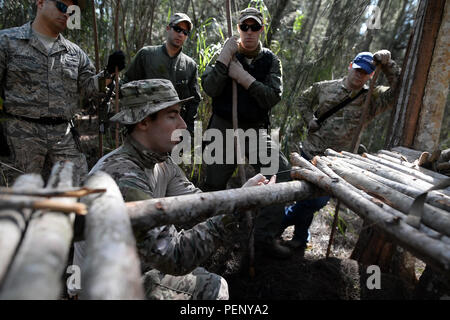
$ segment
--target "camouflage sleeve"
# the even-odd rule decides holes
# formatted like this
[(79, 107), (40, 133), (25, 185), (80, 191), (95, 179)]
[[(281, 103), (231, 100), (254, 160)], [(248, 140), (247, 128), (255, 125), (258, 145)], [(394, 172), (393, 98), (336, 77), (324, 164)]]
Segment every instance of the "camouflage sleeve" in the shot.
[(85, 52), (79, 49), (79, 54), (80, 60), (78, 74), (78, 81), (80, 89), (80, 92), (83, 97), (92, 97), (96, 96), (99, 92), (98, 90), (97, 77), (95, 73), (95, 68), (91, 61)]
[(265, 82), (255, 81), (250, 85), (249, 90), (250, 95), (257, 100), (259, 106), (264, 109), (269, 110), (277, 104), (281, 99), (283, 89), (282, 78), (282, 68), (281, 61), (273, 54), (273, 60), (269, 75), (266, 77)]
[(175, 165), (171, 166), (174, 171), (173, 177), (171, 179), (168, 183), (167, 190), (167, 196), (175, 196), (189, 194), (198, 193), (203, 192), (199, 188), (195, 187), (193, 183), (188, 180), (186, 176), (182, 170), (179, 166), (174, 164)]
[(201, 78), (201, 82), (203, 90), (211, 97), (216, 97), (220, 95), (223, 91), (229, 79), (228, 74), (228, 67), (220, 62), (216, 62), (216, 64), (211, 66), (207, 66), (206, 70), (204, 72)]
[(143, 79), (145, 78), (145, 75), (142, 61), (144, 57), (145, 51), (144, 53), (144, 49), (140, 49), (132, 60), (127, 70), (124, 74), (121, 82), (122, 84), (127, 83), (131, 81)]
[(217, 249), (221, 245), (228, 243), (235, 232), (235, 221), (228, 215), (221, 215), (210, 218), (204, 222), (198, 224), (188, 230), (182, 230), (178, 232), (174, 226), (163, 226), (150, 230), (144, 240), (138, 244), (138, 249), (145, 269), (150, 268), (155, 268), (165, 273), (176, 275), (182, 275), (187, 274), (207, 260)]
[(372, 94), (372, 98), (370, 104), (370, 115), (368, 121), (372, 119), (377, 115), (391, 108), (392, 108), (394, 102), (396, 89), (400, 78), (400, 69), (394, 61), (390, 59), (390, 62), (382, 67), (382, 70), (386, 77), (389, 83), (389, 87), (387, 86), (379, 86), (375, 87)]
[(318, 105), (319, 100), (318, 102), (319, 87), (318, 83), (315, 83), (307, 89), (302, 92), (298, 98), (297, 105), (298, 103), (299, 112), (304, 125), (307, 127), (309, 122), (313, 117), (314, 112), (315, 112)]

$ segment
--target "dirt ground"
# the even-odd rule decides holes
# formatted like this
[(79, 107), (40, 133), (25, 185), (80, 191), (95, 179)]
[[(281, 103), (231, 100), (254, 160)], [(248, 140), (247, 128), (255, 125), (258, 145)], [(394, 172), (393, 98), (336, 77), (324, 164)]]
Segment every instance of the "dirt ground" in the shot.
[[(399, 278), (389, 274), (381, 274), (381, 289), (369, 290), (366, 284), (368, 277), (372, 274), (367, 272), (367, 268), (360, 265), (355, 261), (349, 258), (356, 242), (363, 223), (362, 219), (348, 209), (340, 209), (339, 229), (336, 233), (330, 257), (326, 259), (326, 254), (334, 211), (334, 206), (332, 202), (315, 215), (311, 229), (311, 240), (307, 249), (303, 255), (301, 250), (294, 251), (293, 256), (286, 260), (279, 260), (269, 257), (257, 251), (255, 255), (255, 275), (252, 279), (249, 274), (248, 258), (237, 248), (227, 254), (224, 249), (215, 254), (206, 266), (211, 271), (222, 275), (228, 281), (230, 293), (230, 299), (235, 300), (372, 300), (386, 299), (405, 300), (417, 298), (413, 287)], [(418, 280), (426, 266), (423, 262), (416, 259), (416, 276)], [(285, 241), (291, 239), (293, 232), (293, 225), (284, 231), (281, 238)]]

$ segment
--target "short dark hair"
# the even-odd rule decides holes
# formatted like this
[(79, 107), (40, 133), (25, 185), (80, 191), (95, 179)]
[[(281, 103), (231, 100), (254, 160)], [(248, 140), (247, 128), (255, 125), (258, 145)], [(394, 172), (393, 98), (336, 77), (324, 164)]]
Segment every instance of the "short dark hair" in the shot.
[[(123, 134), (126, 136), (130, 135), (136, 127), (137, 123), (134, 124), (124, 125)], [(152, 121), (156, 120), (158, 115), (159, 111), (158, 112), (151, 114), (145, 118), (144, 119), (148, 118)]]

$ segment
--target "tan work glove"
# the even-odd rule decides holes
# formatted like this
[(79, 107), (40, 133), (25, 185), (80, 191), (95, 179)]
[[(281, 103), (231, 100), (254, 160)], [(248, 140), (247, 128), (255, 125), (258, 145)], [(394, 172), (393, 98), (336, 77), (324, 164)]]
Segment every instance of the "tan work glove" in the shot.
[(227, 66), (228, 66), (234, 55), (238, 50), (238, 39), (240, 39), (236, 36), (232, 36), (226, 41), (217, 59), (217, 61), (219, 61)]
[(235, 80), (247, 90), (250, 86), (256, 79), (246, 71), (244, 69), (240, 62), (232, 60), (229, 66), (228, 75)]
[(380, 63), (382, 65), (387, 65), (391, 59), (391, 52), (388, 50), (378, 50), (374, 55), (374, 60), (376, 63)]

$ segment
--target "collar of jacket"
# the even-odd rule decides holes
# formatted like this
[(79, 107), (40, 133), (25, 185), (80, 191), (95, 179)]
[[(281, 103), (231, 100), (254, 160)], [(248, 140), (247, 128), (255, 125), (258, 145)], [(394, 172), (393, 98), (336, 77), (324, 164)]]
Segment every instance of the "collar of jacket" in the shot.
[(153, 168), (155, 164), (163, 162), (167, 160), (170, 154), (160, 154), (152, 151), (148, 149), (141, 144), (130, 136), (127, 136), (123, 144), (131, 151), (138, 161), (142, 163), (146, 168)]
[[(353, 92), (352, 90), (347, 88), (345, 85), (347, 77), (346, 75), (344, 78), (340, 79), (341, 83), (340, 85), (343, 90), (348, 93), (352, 93)], [(363, 89), (367, 89), (368, 91), (369, 87), (366, 82), (366, 85), (365, 83), (362, 89), (361, 87), (361, 91)], [(360, 90), (356, 91), (355, 92), (356, 95)]]
[(242, 47), (241, 43), (239, 43), (238, 50), (239, 53), (247, 58), (248, 58), (252, 59), (257, 57), (261, 54), (262, 48), (262, 44), (260, 40), (257, 47), (257, 48), (253, 50), (248, 50)]
[(181, 46), (181, 48), (175, 56), (171, 57), (168, 53), (166, 46), (166, 43), (165, 43), (161, 45), (161, 48), (163, 52), (168, 58), (173, 59), (177, 58), (180, 54), (181, 54), (183, 46), (182, 48)]
[[(35, 44), (40, 43), (40, 41), (34, 33), (33, 34), (32, 25), (31, 27), (33, 21), (29, 21), (29, 22), (20, 27), (19, 26), (19, 31), (16, 37), (20, 39), (29, 40), (31, 44)], [(53, 53), (61, 50), (62, 49), (69, 50), (68, 46), (67, 41), (63, 36), (62, 34), (59, 34), (57, 38), (56, 43), (58, 47), (53, 52)]]

